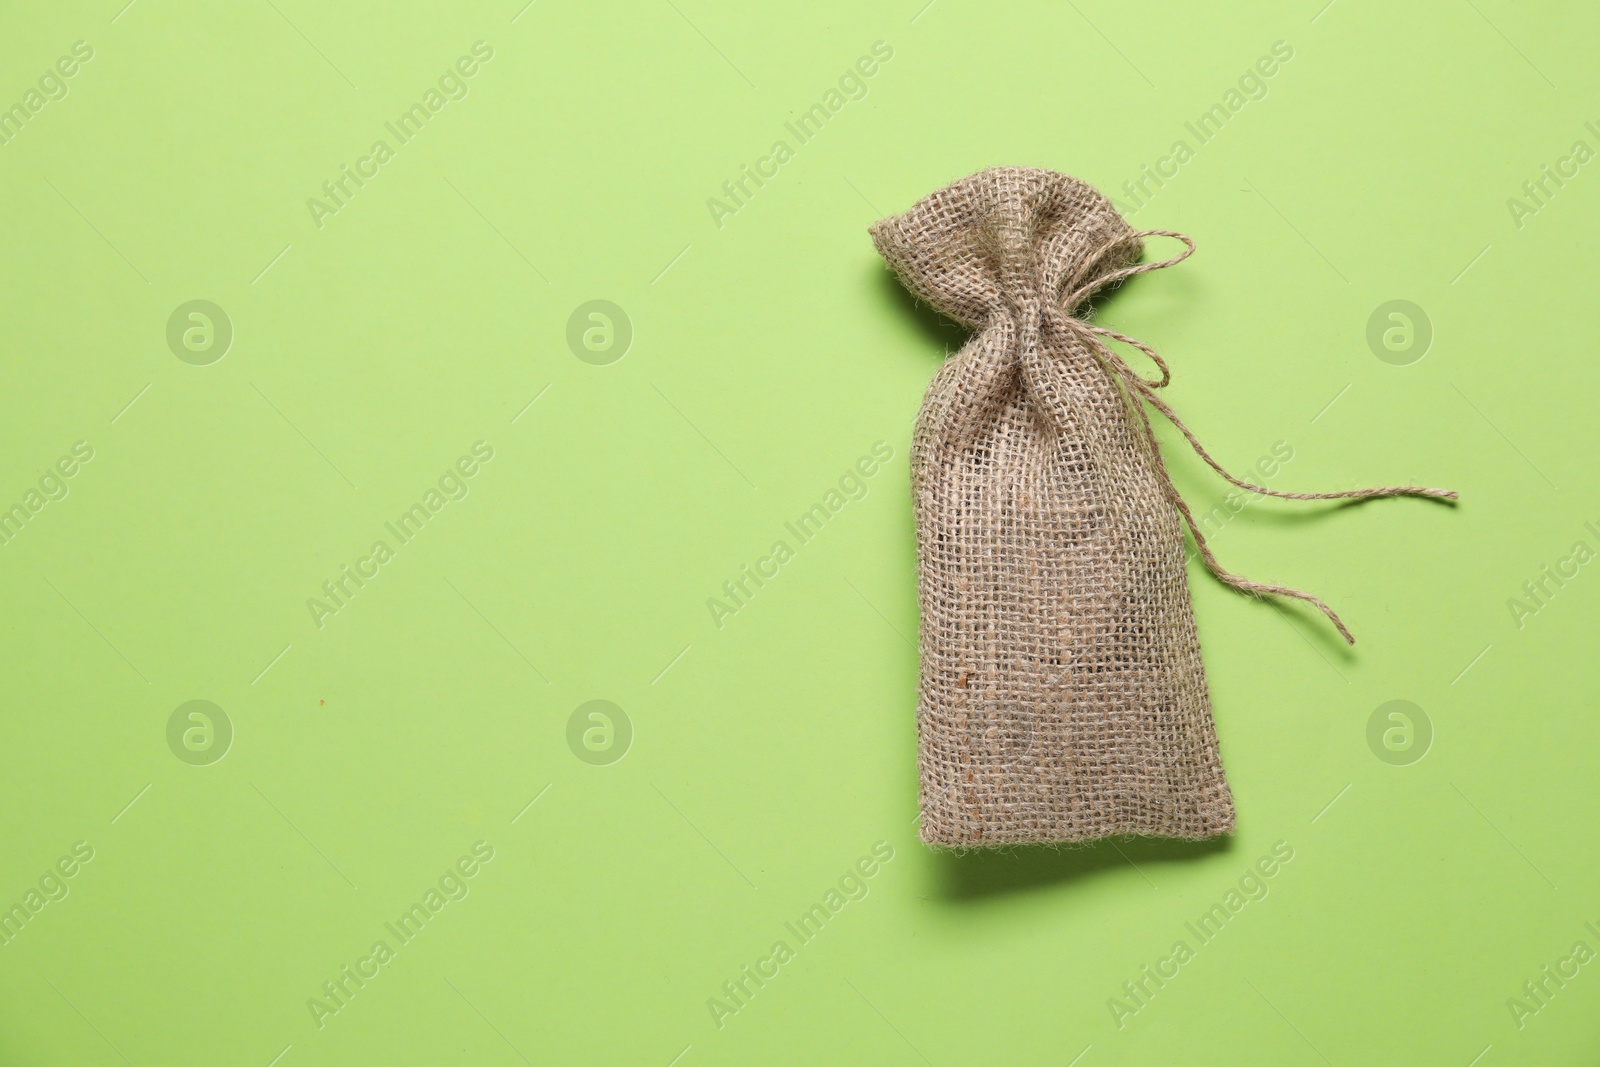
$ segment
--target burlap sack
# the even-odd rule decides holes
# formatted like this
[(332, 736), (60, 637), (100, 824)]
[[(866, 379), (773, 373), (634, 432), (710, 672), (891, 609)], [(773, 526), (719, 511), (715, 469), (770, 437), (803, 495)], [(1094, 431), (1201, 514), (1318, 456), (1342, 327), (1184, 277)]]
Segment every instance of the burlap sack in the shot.
[[(1235, 809), (1219, 755), (1187, 583), (1181, 515), (1188, 520), (1203, 559), (1223, 581), (1254, 594), (1277, 593), (1311, 601), (1347, 632), (1325, 603), (1298, 591), (1246, 581), (1220, 569), (1167, 474), (1143, 403), (1176, 418), (1153, 392), (1168, 380), (1165, 363), (1145, 346), (1073, 315), (1095, 290), (1128, 276), (1180, 261), (1194, 248), (1187, 238), (1164, 231), (1134, 232), (1103, 195), (1077, 179), (1045, 170), (995, 167), (955, 183), (870, 229), (876, 248), (914, 294), (975, 331), (967, 345), (938, 370), (918, 415), (911, 458), (919, 563), (921, 663), (918, 720), (923, 840), (956, 847), (1070, 841), (1134, 834), (1199, 839), (1232, 831)], [(1177, 423), (1205, 460), (1237, 486), (1302, 499), (1404, 494), (1454, 497), (1448, 491), (1400, 487), (1331, 494), (1281, 494), (1228, 476)], [(1102, 339), (1124, 340), (1152, 356), (1164, 374), (1159, 382), (1143, 380)], [(1138, 266), (1145, 236), (1156, 232), (1183, 239), (1189, 250), (1167, 262)]]

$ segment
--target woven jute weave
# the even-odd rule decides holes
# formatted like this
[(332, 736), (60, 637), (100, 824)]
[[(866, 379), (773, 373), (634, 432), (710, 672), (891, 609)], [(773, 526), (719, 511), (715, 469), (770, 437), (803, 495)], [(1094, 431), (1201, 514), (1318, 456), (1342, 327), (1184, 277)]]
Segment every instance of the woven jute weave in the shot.
[[(1139, 342), (1091, 324), (1076, 313), (1096, 290), (1129, 276), (1175, 263), (1194, 249), (1186, 237), (1164, 231), (1134, 232), (1102, 194), (1075, 178), (1045, 170), (997, 167), (956, 182), (870, 229), (876, 248), (914, 294), (974, 331), (967, 345), (937, 371), (918, 416), (911, 453), (921, 611), (918, 725), (922, 839), (931, 844), (962, 847), (1145, 835), (1198, 839), (1231, 832), (1236, 813), (1220, 759), (1187, 582), (1182, 518), (1188, 520), (1203, 559), (1223, 581), (1257, 595), (1282, 594), (1310, 601), (1348, 632), (1326, 604), (1299, 591), (1247, 581), (1220, 569), (1167, 473), (1144, 404), (1149, 403), (1174, 421), (1204, 459), (1235, 484), (1267, 494), (1304, 499), (1403, 494), (1454, 497), (1446, 490), (1399, 487), (1321, 494), (1278, 493), (1227, 476), (1155, 393), (1170, 377), (1160, 357)], [(1181, 239), (1189, 249), (1172, 261), (1140, 266), (1144, 238), (1154, 233)], [(1110, 337), (1149, 354), (1163, 372), (1160, 382), (1143, 379), (1104, 342)]]

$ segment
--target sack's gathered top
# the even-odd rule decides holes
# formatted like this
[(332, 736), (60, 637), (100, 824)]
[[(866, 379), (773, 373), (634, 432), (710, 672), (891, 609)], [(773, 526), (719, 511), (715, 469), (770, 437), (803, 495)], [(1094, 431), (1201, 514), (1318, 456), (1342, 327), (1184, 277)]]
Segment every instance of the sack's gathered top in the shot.
[[(1189, 237), (1167, 230), (1134, 231), (1102, 194), (1076, 178), (1046, 170), (1004, 166), (964, 178), (870, 228), (877, 249), (912, 293), (974, 331), (968, 343), (935, 374), (917, 419), (911, 455), (921, 608), (918, 726), (923, 840), (948, 847), (1075, 841), (1132, 834), (1198, 839), (1231, 832), (1235, 810), (1220, 760), (1186, 577), (1182, 519), (1203, 562), (1223, 582), (1246, 593), (1297, 598), (1316, 606), (1352, 644), (1350, 632), (1328, 604), (1306, 592), (1246, 580), (1221, 568), (1164, 464), (1146, 405), (1169, 419), (1206, 463), (1234, 485), (1254, 493), (1299, 500), (1411, 495), (1455, 500), (1453, 491), (1404, 485), (1326, 493), (1285, 493), (1237, 479), (1221, 468), (1158, 393), (1171, 379), (1166, 362), (1145, 344), (1089, 322), (1078, 313), (1094, 293), (1127, 277), (1177, 264), (1195, 250)], [(1145, 237), (1173, 237), (1186, 247), (1172, 259), (1140, 265)], [(1143, 378), (1107, 342), (1135, 347), (1155, 363), (1160, 379)]]

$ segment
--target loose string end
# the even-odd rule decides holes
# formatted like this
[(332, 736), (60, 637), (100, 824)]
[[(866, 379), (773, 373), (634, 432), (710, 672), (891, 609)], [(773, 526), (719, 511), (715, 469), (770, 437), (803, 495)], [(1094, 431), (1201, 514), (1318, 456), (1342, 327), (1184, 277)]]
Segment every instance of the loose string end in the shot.
[(1263, 598), (1268, 595), (1282, 596), (1301, 600), (1314, 606), (1330, 621), (1349, 646), (1353, 646), (1356, 642), (1355, 638), (1337, 613), (1319, 598), (1309, 593), (1282, 586), (1266, 586), (1246, 581), (1239, 585), (1229, 579), (1236, 577), (1231, 575), (1221, 578), (1225, 583), (1255, 596)]

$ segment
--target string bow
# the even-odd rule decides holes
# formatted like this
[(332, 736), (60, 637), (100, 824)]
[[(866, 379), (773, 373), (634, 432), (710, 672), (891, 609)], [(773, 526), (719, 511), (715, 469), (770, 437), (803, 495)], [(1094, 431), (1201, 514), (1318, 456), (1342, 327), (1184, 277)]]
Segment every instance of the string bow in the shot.
[[(1210, 571), (1224, 584), (1258, 598), (1273, 595), (1298, 599), (1313, 605), (1327, 617), (1350, 645), (1356, 640), (1335, 611), (1311, 593), (1278, 585), (1257, 583), (1225, 570), (1217, 561), (1186, 502), (1179, 493), (1164, 462), (1149, 414), (1141, 400), (1149, 403), (1180, 431), (1199, 457), (1218, 474), (1237, 487), (1263, 495), (1292, 500), (1355, 499), (1401, 496), (1417, 496), (1456, 501), (1460, 495), (1454, 490), (1413, 486), (1388, 486), (1336, 492), (1302, 493), (1279, 491), (1238, 479), (1215, 461), (1176, 413), (1156, 392), (1171, 383), (1170, 366), (1152, 348), (1133, 338), (1091, 323), (1074, 315), (1073, 311), (1098, 290), (1132, 276), (1176, 265), (1194, 253), (1196, 245), (1189, 236), (1175, 231), (1147, 230), (1124, 235), (1099, 248), (1067, 284), (1086, 275), (1107, 252), (1129, 241), (1152, 236), (1172, 237), (1185, 244), (1184, 252), (1160, 262), (1130, 266), (1090, 279), (1058, 301), (1066, 325), (1077, 332), (1109, 372), (1122, 382), (1134, 401), (1164, 492), (1186, 521), (1201, 557)], [(1161, 370), (1160, 381), (1152, 381), (1137, 373), (1103, 338), (1114, 339), (1142, 351)]]

